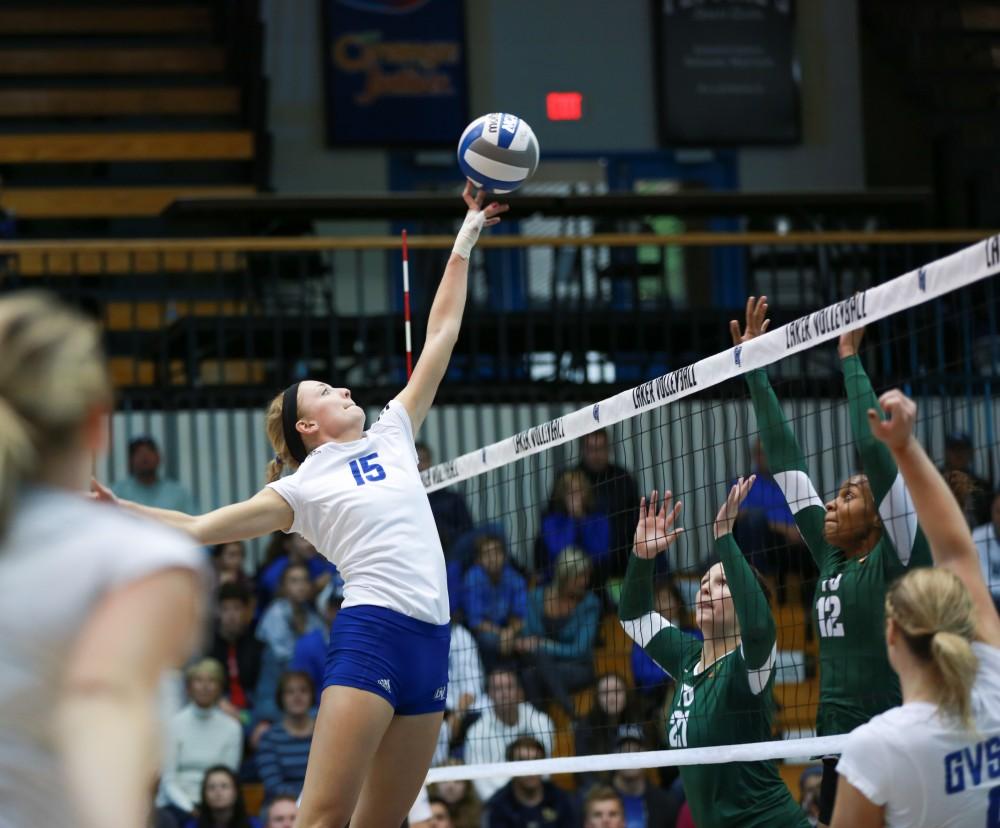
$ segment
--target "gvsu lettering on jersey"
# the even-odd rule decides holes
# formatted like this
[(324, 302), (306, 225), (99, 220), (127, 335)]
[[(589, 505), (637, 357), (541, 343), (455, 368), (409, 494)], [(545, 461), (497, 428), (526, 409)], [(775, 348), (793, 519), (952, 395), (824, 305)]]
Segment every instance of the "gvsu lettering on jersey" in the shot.
[(692, 365), (674, 371), (636, 387), (632, 393), (633, 404), (636, 409), (659, 402), (698, 385), (694, 366)]
[(519, 433), (513, 437), (516, 454), (527, 452), (533, 448), (543, 446), (563, 438), (565, 433), (562, 418), (556, 418), (546, 423)]
[(984, 780), (993, 780), (1000, 779), (1000, 736), (996, 736), (972, 746), (945, 755), (945, 786), (947, 795), (959, 793), (969, 787), (978, 787)]

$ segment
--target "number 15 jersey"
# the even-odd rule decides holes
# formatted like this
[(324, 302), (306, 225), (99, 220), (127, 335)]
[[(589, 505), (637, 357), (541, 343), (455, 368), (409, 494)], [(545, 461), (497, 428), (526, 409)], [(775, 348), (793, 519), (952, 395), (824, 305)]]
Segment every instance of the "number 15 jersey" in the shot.
[(377, 421), (358, 441), (326, 443), (310, 453), (296, 472), (268, 485), (286, 500), (295, 514), (290, 531), (301, 535), (338, 568), (345, 582), (343, 606), (370, 605), (391, 609), (412, 618), (438, 625), (449, 623), (449, 606), (444, 556), (424, 485), (418, 471), (412, 426), (406, 407), (395, 399), (388, 404)]

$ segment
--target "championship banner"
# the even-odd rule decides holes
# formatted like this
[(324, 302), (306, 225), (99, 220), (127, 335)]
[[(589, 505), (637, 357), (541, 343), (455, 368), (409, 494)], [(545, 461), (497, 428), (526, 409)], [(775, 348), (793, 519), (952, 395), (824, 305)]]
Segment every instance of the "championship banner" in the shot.
[(322, 25), (325, 84), (327, 145), (336, 146), (416, 146), (453, 145), (468, 122), (465, 31), (462, 0), (324, 0)]

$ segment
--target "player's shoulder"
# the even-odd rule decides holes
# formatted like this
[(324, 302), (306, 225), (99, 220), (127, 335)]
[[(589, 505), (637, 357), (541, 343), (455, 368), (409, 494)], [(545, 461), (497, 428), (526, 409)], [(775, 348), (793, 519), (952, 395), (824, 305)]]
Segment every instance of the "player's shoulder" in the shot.
[(922, 738), (921, 734), (926, 734), (928, 726), (936, 720), (936, 706), (922, 703), (912, 703), (891, 708), (873, 717), (866, 723), (858, 727), (849, 734), (847, 745), (857, 751), (869, 751), (880, 748), (885, 749), (903, 750), (913, 740)]
[(122, 508), (90, 500), (81, 494), (51, 490), (33, 492), (25, 501), (22, 510), (12, 528), (8, 543), (12, 549), (30, 549), (43, 552), (49, 560), (64, 559), (76, 569), (89, 566), (119, 579), (171, 566), (200, 569), (204, 566), (204, 555), (193, 539), (183, 533), (131, 513)]
[(413, 432), (412, 421), (408, 411), (398, 397), (392, 399), (385, 405), (369, 430), (370, 434), (377, 434), (396, 431), (400, 431), (412, 439)]

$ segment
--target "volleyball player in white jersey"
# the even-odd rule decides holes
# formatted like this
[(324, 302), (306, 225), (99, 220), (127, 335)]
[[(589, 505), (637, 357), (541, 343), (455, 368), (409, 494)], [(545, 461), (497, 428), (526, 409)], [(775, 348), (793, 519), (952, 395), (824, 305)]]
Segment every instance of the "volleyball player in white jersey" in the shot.
[(43, 294), (16, 294), (0, 299), (0, 827), (74, 826), (134, 828), (147, 822), (156, 770), (158, 724), (153, 713), (158, 679), (165, 668), (181, 663), (194, 645), (199, 625), (201, 551), (186, 536), (85, 498), (93, 456), (104, 447), (112, 393), (97, 326)]
[(990, 828), (1000, 825), (1000, 619), (982, 576), (977, 549), (960, 508), (947, 485), (912, 434), (917, 406), (897, 389), (884, 394), (878, 401), (889, 417), (882, 422), (874, 412), (868, 412), (872, 433), (889, 447), (912, 496), (919, 521), (930, 543), (935, 568), (912, 571), (890, 586), (886, 599), (886, 638), (890, 663), (899, 675), (904, 703), (875, 717), (851, 733), (837, 768), (841, 776), (831, 828), (872, 828), (879, 826)]
[(333, 626), (319, 713), (314, 733), (297, 827), (344, 826), (349, 819), (353, 828), (397, 828), (405, 818), (425, 778), (437, 740), (446, 700), (449, 639), (449, 608), (444, 557), (429, 504), (418, 470), (413, 438), (429, 410), (459, 334), (467, 293), (468, 258), (482, 228), (496, 224), (507, 206), (494, 203), (483, 209), (484, 194), (474, 198), (469, 184), (463, 195), (469, 209), (431, 307), (423, 351), (406, 388), (386, 406), (372, 429), (364, 431), (365, 412), (353, 402), (349, 390), (314, 381), (297, 382), (273, 400), (267, 412), (267, 431), (280, 465), (296, 471), (278, 480), (279, 469), (272, 463), (269, 486), (248, 500), (198, 517), (127, 504), (186, 531), (206, 545), (245, 539), (280, 529), (300, 533), (338, 567), (345, 581), (344, 603)]

